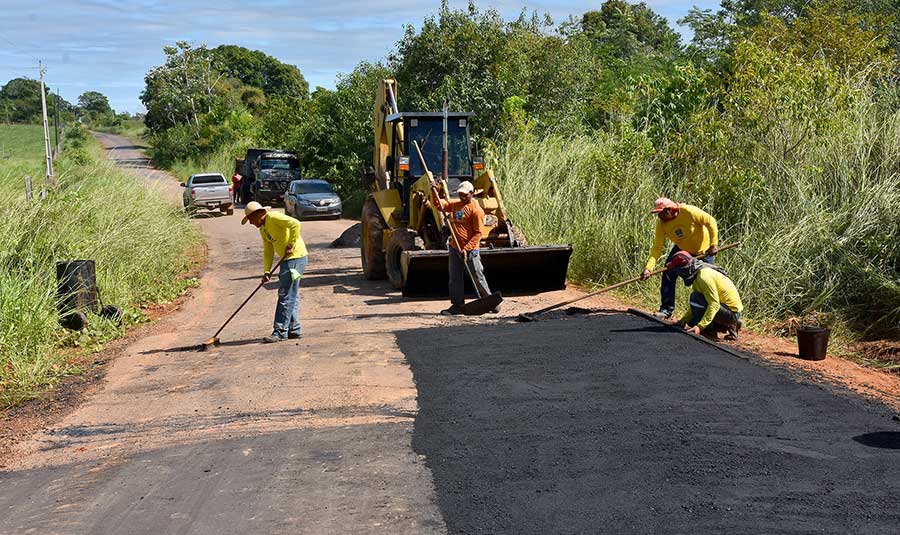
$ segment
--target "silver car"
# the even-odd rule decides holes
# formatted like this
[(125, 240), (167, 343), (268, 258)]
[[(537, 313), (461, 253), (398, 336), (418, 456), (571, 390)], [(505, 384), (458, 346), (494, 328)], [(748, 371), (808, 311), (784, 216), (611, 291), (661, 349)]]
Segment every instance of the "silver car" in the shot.
[(205, 208), (211, 210), (218, 210), (228, 215), (232, 215), (234, 211), (232, 188), (222, 174), (215, 173), (193, 174), (186, 183), (180, 183), (185, 189), (183, 195), (183, 203), (186, 210), (195, 211), (199, 208)]
[(327, 218), (339, 219), (342, 214), (342, 206), (341, 199), (327, 181), (316, 179), (302, 179), (292, 181), (289, 186), (284, 199), (286, 213), (298, 219)]

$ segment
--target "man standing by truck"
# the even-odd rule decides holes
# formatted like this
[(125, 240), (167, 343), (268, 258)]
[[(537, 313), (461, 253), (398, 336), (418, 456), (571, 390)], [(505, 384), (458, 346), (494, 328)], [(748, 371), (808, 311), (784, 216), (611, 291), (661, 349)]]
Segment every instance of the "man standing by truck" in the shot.
[[(455, 240), (451, 238), (449, 244), (449, 289), (451, 306), (440, 313), (446, 315), (455, 315), (464, 314), (463, 306), (465, 302), (464, 294), (467, 263), (481, 296), (486, 296), (492, 294), (484, 275), (483, 268), (480, 258), (480, 242), (482, 238), (485, 215), (483, 210), (473, 197), (474, 187), (471, 182), (462, 181), (457, 190), (459, 201), (452, 202), (442, 199), (433, 194), (433, 203), (447, 214), (462, 251), (458, 250)], [(499, 312), (496, 308), (491, 312)]]
[(241, 184), (242, 176), (235, 172), (231, 178), (232, 180), (233, 195), (234, 197), (234, 203), (237, 204), (241, 203)]
[(263, 282), (268, 282), (275, 252), (281, 259), (278, 278), (279, 282), (278, 297), (272, 334), (262, 339), (267, 343), (274, 343), (289, 339), (302, 338), (302, 331), (299, 315), (299, 282), (307, 264), (307, 250), (301, 235), (301, 223), (292, 217), (276, 212), (270, 212), (258, 202), (252, 201), (247, 204), (242, 224), (249, 222), (258, 228), (263, 241), (263, 259), (264, 267)]

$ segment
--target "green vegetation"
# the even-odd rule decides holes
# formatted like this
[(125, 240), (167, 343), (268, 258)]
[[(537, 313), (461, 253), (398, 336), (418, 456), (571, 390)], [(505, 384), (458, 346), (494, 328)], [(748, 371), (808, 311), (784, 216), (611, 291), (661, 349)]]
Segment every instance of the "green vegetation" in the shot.
[(43, 169), (45, 153), (43, 132), (42, 125), (0, 125), (0, 168), (5, 171), (13, 169), (22, 171), (22, 175), (27, 174), (39, 177), (43, 176)]
[(142, 118), (136, 117), (126, 117), (122, 114), (120, 119), (116, 124), (108, 126), (102, 125), (92, 125), (90, 130), (120, 135), (136, 140), (141, 140), (146, 136), (147, 130)]
[[(40, 81), (26, 78), (17, 78), (9, 81), (0, 88), (0, 122), (8, 124), (17, 123), (38, 124), (42, 123), (41, 114)], [(77, 113), (77, 107), (59, 97), (59, 104), (60, 120), (65, 123), (73, 121)], [(57, 95), (47, 93), (48, 116), (53, 117), (55, 113), (57, 102)]]
[[(42, 129), (38, 126), (0, 126), (0, 149), (4, 156), (0, 180), (0, 212), (6, 214), (0, 223), (0, 408), (34, 396), (63, 376), (77, 371), (77, 348), (98, 349), (105, 340), (118, 336), (127, 325), (141, 320), (138, 304), (172, 299), (191, 282), (178, 277), (189, 267), (186, 252), (200, 241), (199, 233), (180, 209), (167, 203), (158, 193), (142, 186), (138, 179), (106, 163), (96, 142), (77, 126), (71, 127), (61, 161), (57, 162), (58, 185), (50, 189), (48, 199), (26, 202), (22, 175), (31, 173), (38, 188), (43, 182)], [(125, 326), (119, 327), (97, 317), (91, 317), (91, 328), (77, 335), (59, 328), (56, 301), (55, 261), (66, 259), (92, 259), (97, 262), (98, 282), (104, 302), (127, 306)]]
[[(817, 312), (832, 314), (846, 338), (870, 338), (900, 336), (900, 230), (893, 209), (900, 191), (898, 51), (900, 47), (900, 16), (895, 5), (881, 1), (724, 0), (718, 12), (694, 10), (680, 22), (692, 28), (695, 38), (684, 46), (665, 20), (645, 5), (611, 0), (558, 26), (536, 15), (505, 21), (494, 10), (453, 10), (445, 3), (437, 14), (408, 29), (384, 62), (363, 64), (340, 78), (334, 91), (318, 88), (311, 94), (277, 94), (245, 76), (236, 95), (215, 88), (213, 102), (203, 101), (202, 86), (189, 91), (205, 108), (176, 118), (157, 135), (159, 153), (184, 174), (211, 165), (230, 172), (233, 157), (252, 144), (298, 151), (306, 174), (333, 180), (344, 196), (361, 197), (360, 171), (370, 164), (372, 99), (379, 78), (397, 78), (401, 109), (436, 111), (446, 102), (450, 108), (477, 112), (474, 134), (503, 182), (512, 214), (535, 242), (569, 242), (577, 245), (569, 276), (577, 282), (604, 284), (637, 274), (647, 256), (655, 222), (647, 213), (654, 198), (664, 195), (703, 207), (719, 219), (724, 241), (744, 241), (741, 251), (722, 255), (744, 295), (751, 321), (776, 331), (790, 318)], [(227, 73), (221, 61), (185, 48), (170, 55), (171, 65), (194, 65), (183, 73)], [(655, 285), (647, 284), (627, 290), (651, 307), (658, 300)]]

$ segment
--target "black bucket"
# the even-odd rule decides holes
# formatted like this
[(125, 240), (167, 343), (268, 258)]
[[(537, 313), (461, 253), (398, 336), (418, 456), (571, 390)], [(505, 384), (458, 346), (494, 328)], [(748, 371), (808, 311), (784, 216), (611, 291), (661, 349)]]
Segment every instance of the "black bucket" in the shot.
[(830, 333), (830, 329), (822, 327), (805, 326), (797, 329), (797, 337), (799, 349), (799, 358), (806, 360), (818, 361), (825, 359)]
[(74, 260), (57, 262), (56, 266), (58, 309), (63, 316), (73, 312), (99, 312), (99, 292), (96, 280), (96, 272), (94, 260)]

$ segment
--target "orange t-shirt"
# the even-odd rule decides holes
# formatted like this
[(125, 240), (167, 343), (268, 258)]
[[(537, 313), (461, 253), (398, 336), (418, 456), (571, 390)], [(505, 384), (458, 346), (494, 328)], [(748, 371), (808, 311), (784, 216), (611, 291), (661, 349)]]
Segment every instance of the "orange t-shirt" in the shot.
[[(448, 213), (450, 222), (463, 250), (468, 251), (479, 249), (483, 233), (485, 214), (480, 205), (473, 199), (466, 203), (459, 201), (449, 202), (440, 198), (441, 211)], [(451, 237), (450, 246), (456, 249), (456, 245)]]

